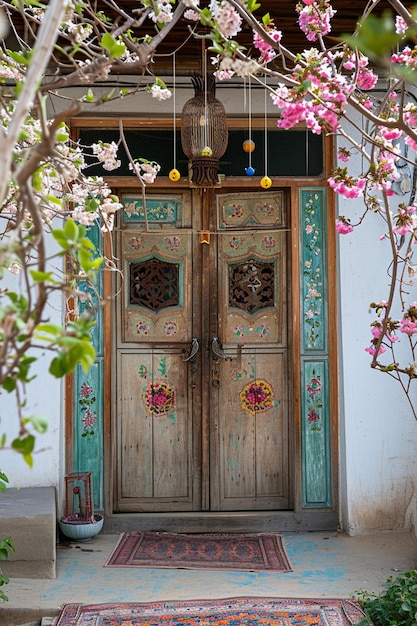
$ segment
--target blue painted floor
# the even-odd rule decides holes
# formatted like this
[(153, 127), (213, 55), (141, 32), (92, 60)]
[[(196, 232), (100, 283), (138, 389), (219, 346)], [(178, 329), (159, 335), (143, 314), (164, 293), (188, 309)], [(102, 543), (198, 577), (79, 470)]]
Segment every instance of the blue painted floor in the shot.
[(64, 602), (102, 603), (109, 602), (196, 599), (240, 596), (311, 597), (348, 598), (356, 591), (362, 588), (379, 594), (388, 577), (417, 567), (417, 542), (411, 534), (385, 534), (349, 537), (341, 533), (282, 533), (284, 543), (293, 571), (282, 573), (259, 573), (163, 569), (132, 569), (103, 567), (118, 541), (118, 535), (102, 533), (89, 542), (81, 543), (59, 544), (57, 548), (57, 578), (52, 580), (12, 579), (6, 590), (10, 601), (0, 607), (0, 622), (2, 626), (23, 623), (31, 620), (12, 621), (10, 615), (21, 613), (30, 608), (38, 614), (54, 616)]

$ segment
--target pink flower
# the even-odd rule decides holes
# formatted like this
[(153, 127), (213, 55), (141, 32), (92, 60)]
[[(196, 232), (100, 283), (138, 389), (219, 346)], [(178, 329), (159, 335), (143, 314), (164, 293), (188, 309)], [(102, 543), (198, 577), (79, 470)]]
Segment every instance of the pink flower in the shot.
[[(365, 351), (369, 353), (370, 355), (375, 356), (376, 352), (376, 348), (374, 346), (370, 346), (370, 347), (365, 348)], [(385, 347), (382, 345), (381, 345), (378, 352), (378, 356), (382, 354), (386, 351)]]
[[(382, 137), (387, 141), (391, 141), (397, 139), (403, 135), (403, 131), (397, 128), (393, 128), (381, 127), (379, 129)], [(390, 119), (389, 119), (388, 121), (394, 121)]]
[(405, 33), (408, 27), (408, 26), (406, 22), (401, 16), (396, 16), (395, 25), (395, 31), (397, 34), (401, 34), (401, 35)]
[(343, 235), (351, 233), (354, 230), (352, 225), (343, 217), (342, 217), (336, 220), (336, 230), (339, 234)]
[(400, 320), (400, 326), (399, 328), (400, 332), (404, 333), (410, 336), (416, 333), (417, 333), (417, 322), (413, 321), (409, 318), (408, 317), (404, 317), (404, 318)]
[(346, 181), (342, 179), (337, 180), (333, 177), (329, 177), (328, 182), (329, 186), (337, 193), (347, 198), (356, 198), (361, 195), (366, 184), (366, 178), (361, 178), (356, 180), (352, 179)]
[(342, 161), (343, 162), (348, 162), (351, 156), (350, 151), (343, 147), (340, 147), (338, 150), (338, 159)]
[(375, 85), (378, 80), (378, 76), (371, 71), (373, 70), (368, 70), (364, 71), (359, 71), (357, 78), (357, 84), (360, 89), (365, 90), (371, 90)]

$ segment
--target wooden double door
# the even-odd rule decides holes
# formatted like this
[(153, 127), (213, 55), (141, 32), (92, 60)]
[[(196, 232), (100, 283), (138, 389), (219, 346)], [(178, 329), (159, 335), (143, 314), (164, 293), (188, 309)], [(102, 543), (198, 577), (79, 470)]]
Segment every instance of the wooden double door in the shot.
[(115, 477), (114, 490), (115, 512), (267, 511), (286, 510), (293, 508), (291, 387), (292, 383), (288, 321), (288, 216), (284, 192), (254, 192), (188, 191), (146, 197), (146, 220), (140, 196), (123, 196), (123, 217), (117, 243), (117, 252), (123, 272), (123, 281), (118, 284), (114, 317), (115, 355), (113, 372)]

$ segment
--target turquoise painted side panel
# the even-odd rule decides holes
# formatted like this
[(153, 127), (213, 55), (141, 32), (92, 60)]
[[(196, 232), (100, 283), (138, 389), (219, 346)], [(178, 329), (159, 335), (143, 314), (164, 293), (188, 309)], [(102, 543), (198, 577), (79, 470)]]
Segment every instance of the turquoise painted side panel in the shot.
[[(97, 282), (93, 290), (87, 283), (78, 284), (79, 288), (86, 296), (79, 298), (76, 314), (82, 315), (84, 311), (94, 309), (96, 324), (91, 330), (92, 341), (96, 352), (96, 358), (95, 362), (86, 374), (81, 366), (77, 366), (74, 376), (74, 472), (92, 471), (93, 495), (95, 509), (100, 510), (104, 509), (103, 494), (103, 440), (104, 436), (103, 423), (103, 324), (102, 309), (99, 305), (103, 290), (102, 283), (102, 273), (98, 272)], [(98, 249), (100, 238), (99, 228), (96, 226), (88, 230), (88, 235)]]
[(327, 230), (326, 217), (326, 188), (302, 188), (300, 192), (300, 208), (301, 214), (300, 218), (302, 262), (301, 292), (301, 312), (303, 320), (303, 327), (301, 352), (305, 354), (315, 352), (325, 352), (327, 348), (327, 268), (326, 234)]
[(103, 395), (102, 391), (103, 369), (103, 358), (99, 357), (86, 374), (79, 365), (75, 374), (74, 405), (74, 440), (75, 444), (74, 457), (74, 472), (80, 472), (92, 471), (94, 506), (96, 510), (103, 510)]
[(330, 432), (328, 398), (328, 364), (326, 359), (319, 361), (304, 361), (302, 365), (302, 400), (303, 412), (302, 435), (303, 475), (303, 507), (308, 508), (327, 507), (331, 506), (331, 495)]
[(326, 188), (318, 187), (300, 188), (299, 195), (300, 216), (301, 286), (300, 300), (301, 322), (300, 344), (301, 360), (301, 408), (302, 462), (302, 482), (303, 508), (326, 508), (332, 505), (331, 486), (331, 473), (329, 383), (328, 332), (328, 322), (327, 305), (328, 301), (327, 250)]

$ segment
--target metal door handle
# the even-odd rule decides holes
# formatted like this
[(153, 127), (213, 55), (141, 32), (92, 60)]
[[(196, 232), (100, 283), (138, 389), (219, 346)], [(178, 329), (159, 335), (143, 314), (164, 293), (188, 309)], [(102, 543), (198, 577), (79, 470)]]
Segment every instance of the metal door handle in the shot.
[(220, 346), (218, 339), (218, 337), (214, 337), (213, 336), (211, 345), (213, 354), (217, 357), (220, 358), (225, 359), (227, 358), (223, 350)]
[(197, 353), (199, 349), (199, 344), (197, 338), (193, 337), (192, 342), (190, 353), (188, 357), (182, 359), (185, 362), (191, 361), (195, 360), (195, 356)]

